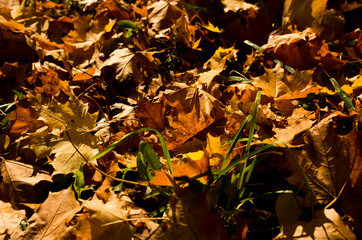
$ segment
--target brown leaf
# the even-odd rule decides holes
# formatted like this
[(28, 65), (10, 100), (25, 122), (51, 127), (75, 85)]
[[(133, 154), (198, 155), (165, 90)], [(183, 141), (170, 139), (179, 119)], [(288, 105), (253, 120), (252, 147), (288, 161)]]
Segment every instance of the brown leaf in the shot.
[(9, 160), (2, 160), (1, 165), (1, 175), (4, 182), (6, 191), (11, 202), (15, 205), (22, 203), (32, 203), (41, 202), (46, 195), (52, 181), (50, 174), (41, 169), (41, 168), (18, 162)]
[(211, 212), (208, 207), (208, 202), (205, 193), (193, 192), (188, 189), (183, 189), (178, 187), (175, 189), (176, 195), (175, 193), (170, 201), (170, 208), (168, 212), (168, 215), (171, 220), (168, 224), (168, 228), (163, 232), (167, 239), (173, 239), (177, 240), (186, 239), (194, 240), (199, 239), (210, 239), (214, 240), (229, 239), (225, 229), (222, 223), (219, 215)]
[(67, 81), (62, 81), (62, 80), (58, 78), (58, 74), (52, 70), (51, 69), (47, 69), (43, 72), (37, 72), (32, 76), (28, 78), (29, 85), (30, 84), (31, 84), (35, 86), (34, 91), (35, 93), (40, 94), (44, 93), (45, 95), (50, 96), (55, 96), (61, 91), (69, 96), (70, 94), (70, 90), (69, 85)]
[(176, 6), (175, 2), (158, 1), (154, 3), (148, 7), (149, 14), (148, 15), (148, 21), (152, 30), (157, 32), (158, 31), (171, 27), (180, 17), (182, 13), (182, 11)]
[(20, 220), (26, 219), (25, 212), (25, 210), (14, 210), (11, 205), (10, 203), (6, 203), (2, 201), (0, 201), (0, 232), (0, 239), (16, 239), (17, 236), (15, 236), (17, 232), (21, 231), (21, 227), (19, 223), (22, 221)]
[(303, 31), (305, 32), (280, 35), (275, 35), (269, 38), (268, 43), (261, 48), (268, 54), (284, 63), (286, 65), (299, 70), (305, 70), (315, 68), (321, 62), (327, 71), (337, 70), (342, 68), (347, 61), (337, 58), (338, 53), (329, 51), (328, 44), (308, 30)]
[(325, 210), (320, 210), (316, 211), (316, 216), (309, 222), (299, 221), (291, 225), (284, 226), (282, 231), (279, 235), (272, 239), (275, 240), (290, 239), (299, 239), (303, 240), (312, 239), (331, 239), (352, 240), (357, 239), (354, 233), (346, 226), (337, 212), (333, 209), (327, 209)]
[(64, 239), (63, 236), (67, 234), (70, 228), (73, 228), (67, 224), (74, 217), (77, 212), (81, 210), (80, 204), (78, 202), (75, 198), (74, 192), (70, 189), (66, 189), (59, 192), (50, 193), (48, 197), (38, 210), (33, 215), (28, 221), (30, 225), (26, 230), (21, 233), (19, 239), (42, 239), (46, 240), (59, 239)]
[(10, 133), (20, 134), (29, 131), (29, 132), (33, 132), (40, 128), (40, 127), (44, 125), (41, 121), (38, 120), (38, 115), (34, 109), (28, 106), (25, 105), (29, 105), (23, 101), (20, 102), (16, 104), (17, 107), (15, 111), (11, 112), (10, 116), (8, 117), (10, 121), (11, 126)]
[(164, 101), (152, 102), (146, 100), (142, 100), (144, 101), (138, 101), (138, 107), (136, 112), (136, 116), (140, 119), (141, 123), (146, 127), (154, 128), (160, 131), (164, 130), (165, 126), (165, 108), (163, 102)]
[(209, 126), (215, 121), (220, 119), (223, 115), (222, 104), (212, 96), (204, 91), (191, 87), (185, 87), (187, 88), (182, 88), (174, 92), (164, 94), (165, 102), (172, 107), (172, 109), (167, 117), (169, 124), (173, 129), (165, 129), (164, 134), (169, 148), (172, 149), (180, 145), (195, 135)]
[(92, 200), (84, 202), (84, 209), (87, 211), (76, 219), (78, 223), (76, 226), (77, 231), (76, 234), (77, 238), (84, 239), (98, 239), (102, 240), (111, 239), (117, 239), (124, 240), (131, 239), (132, 235), (130, 226), (128, 223), (129, 217), (125, 202), (119, 199), (116, 194), (112, 193), (109, 201), (105, 203), (100, 200)]
[(306, 131), (311, 128), (314, 122), (316, 121), (315, 116), (313, 113), (303, 109), (304, 108), (298, 108), (294, 109), (293, 114), (289, 117), (288, 118), (288, 125), (284, 128), (276, 127), (272, 128), (275, 133), (275, 137), (278, 141), (283, 142), (291, 146), (293, 140), (295, 136)]

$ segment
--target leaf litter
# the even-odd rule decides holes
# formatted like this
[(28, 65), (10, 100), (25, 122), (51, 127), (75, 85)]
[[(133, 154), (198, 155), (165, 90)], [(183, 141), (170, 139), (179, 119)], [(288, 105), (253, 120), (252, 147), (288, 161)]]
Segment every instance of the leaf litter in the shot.
[(3, 46), (0, 50), (1, 119), (0, 238), (6, 239), (124, 239), (356, 239), (362, 236), (361, 145), (362, 102), (361, 73), (362, 41), (361, 24), (357, 19), (362, 5), (356, 2), (334, 3), (330, 1), (285, 1), (284, 5), (275, 1), (236, 1), (226, 0), (213, 2), (191, 1), (31, 1), (0, 1), (0, 37)]

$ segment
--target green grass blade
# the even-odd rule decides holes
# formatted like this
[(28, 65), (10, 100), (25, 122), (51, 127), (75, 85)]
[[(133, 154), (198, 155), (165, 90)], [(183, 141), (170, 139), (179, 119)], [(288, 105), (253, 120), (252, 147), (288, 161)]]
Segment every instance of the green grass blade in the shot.
[(252, 117), (250, 130), (249, 131), (248, 141), (246, 147), (246, 154), (248, 154), (250, 150), (251, 144), (253, 140), (253, 136), (257, 127), (256, 120), (257, 122), (257, 116), (256, 118), (257, 113), (257, 109), (260, 101), (261, 99), (261, 92), (259, 91), (258, 90), (254, 103)]
[(214, 78), (218, 81), (233, 82), (243, 82), (248, 83), (252, 85), (253, 85), (251, 80), (248, 79), (243, 77), (237, 76), (217, 76)]
[(114, 149), (120, 144), (129, 138), (140, 133), (147, 131), (151, 131), (155, 132), (160, 140), (164, 155), (167, 161), (168, 166), (171, 174), (172, 174), (173, 170), (172, 166), (171, 161), (170, 155), (165, 141), (160, 132), (159, 133), (156, 129), (150, 128), (143, 128), (138, 130), (127, 134), (117, 141), (111, 144), (104, 149), (93, 157), (92, 156), (91, 161), (99, 158), (102, 157)]
[[(249, 132), (248, 139), (245, 151), (245, 154), (248, 154), (250, 151), (251, 144), (253, 140), (253, 136), (257, 127), (256, 120), (257, 122), (257, 116), (256, 118), (257, 113), (257, 109), (261, 98), (261, 93), (262, 92), (258, 91), (254, 102), (251, 124)], [(246, 185), (245, 184), (246, 178), (244, 181), (246, 170), (247, 164), (247, 160), (243, 162), (241, 170), (239, 174), (237, 187), (237, 191), (240, 199), (242, 196), (245, 190)], [(251, 163), (253, 167), (255, 164), (256, 159), (253, 159), (252, 163)], [(247, 175), (250, 177), (252, 170), (253, 169), (250, 169)]]
[(252, 47), (263, 54), (269, 58), (275, 63), (280, 63), (281, 66), (290, 73), (292, 74), (296, 71), (291, 67), (286, 65), (282, 62), (276, 59), (267, 53), (257, 45), (253, 43), (248, 40), (245, 40), (244, 43)]
[(197, 11), (200, 12), (217, 12), (221, 13), (221, 11), (217, 9), (211, 9), (203, 7), (199, 7), (199, 6), (192, 5), (185, 3), (184, 2), (185, 7), (191, 10)]
[(350, 98), (347, 94), (347, 93), (343, 91), (336, 80), (337, 79), (331, 78), (330, 79), (330, 80), (333, 86), (341, 98), (345, 103), (348, 108), (356, 112), (356, 109), (354, 107), (352, 102)]
[(223, 162), (221, 170), (222, 168), (223, 170), (226, 166), (230, 158), (232, 152), (236, 145), (238, 141), (238, 140), (249, 122), (251, 120), (252, 116), (250, 115), (248, 115), (244, 120), (238, 130), (233, 140), (229, 149), (228, 150), (226, 157)]
[(247, 154), (240, 158), (236, 160), (231, 162), (227, 167), (220, 171), (218, 173), (215, 177), (215, 180), (217, 180), (221, 177), (226, 174), (238, 165), (247, 159), (260, 153), (276, 145), (276, 143), (272, 143), (270, 144), (269, 144), (262, 146), (248, 154)]

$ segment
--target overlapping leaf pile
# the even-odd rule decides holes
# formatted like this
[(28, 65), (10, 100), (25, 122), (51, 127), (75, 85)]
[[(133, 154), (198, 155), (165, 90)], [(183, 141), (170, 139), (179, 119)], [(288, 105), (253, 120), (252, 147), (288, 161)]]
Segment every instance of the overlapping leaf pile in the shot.
[[(167, 239), (259, 239), (274, 238), (356, 239), (356, 234), (362, 237), (362, 184), (361, 170), (362, 78), (361, 74), (362, 38), (360, 16), (362, 5), (351, 0), (341, 4), (337, 1), (270, 1), (122, 1), (118, 0), (46, 1), (0, 1), (0, 50), (1, 120), (0, 239)], [(237, 133), (242, 136), (229, 157), (232, 161), (258, 147), (275, 143), (274, 149), (251, 156), (262, 160), (249, 168), (251, 176), (242, 199), (234, 199), (235, 175), (238, 169), (224, 177), (222, 184), (214, 180), (214, 174), (225, 168), (228, 147)], [(121, 143), (104, 156), (94, 159), (95, 154), (121, 139)], [(163, 138), (171, 155), (171, 164), (162, 158), (166, 150), (161, 148)], [(254, 112), (255, 120), (237, 132)], [(128, 138), (129, 134), (143, 128), (149, 128)], [(261, 94), (260, 103), (255, 99), (259, 90)], [(160, 140), (151, 128), (164, 137)], [(284, 225), (283, 231), (277, 236), (280, 225)], [(250, 130), (256, 120), (256, 132)]]

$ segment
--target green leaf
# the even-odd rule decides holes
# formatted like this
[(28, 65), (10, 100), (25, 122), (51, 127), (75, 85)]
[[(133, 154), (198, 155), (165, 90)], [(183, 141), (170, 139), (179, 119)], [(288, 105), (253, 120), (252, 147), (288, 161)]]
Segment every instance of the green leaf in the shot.
[(334, 78), (330, 78), (330, 80), (333, 86), (341, 98), (345, 103), (348, 108), (356, 112), (356, 110), (353, 105), (351, 100), (347, 94), (341, 89), (338, 83)]
[(5, 128), (8, 124), (9, 123), (9, 119), (5, 117), (6, 118), (2, 118), (1, 123), (0, 129), (1, 129)]
[(20, 92), (16, 90), (12, 90), (13, 93), (15, 93), (18, 99), (18, 100), (22, 100), (24, 97), (24, 95)]
[(121, 28), (128, 29), (132, 29), (138, 31), (138, 27), (137, 24), (132, 21), (128, 20), (121, 20), (117, 22), (117, 26)]
[(75, 179), (73, 185), (75, 191), (77, 195), (77, 199), (79, 199), (81, 195), (81, 194), (84, 190), (85, 183), (83, 169), (84, 164), (82, 164), (79, 170), (73, 174), (73, 178)]
[(137, 164), (138, 172), (141, 178), (145, 181), (149, 181), (153, 179), (155, 175), (153, 171), (154, 170), (159, 170), (165, 165), (161, 163), (159, 158), (156, 153), (151, 146), (151, 145), (144, 141), (140, 141), (139, 146), (139, 151), (137, 155)]

